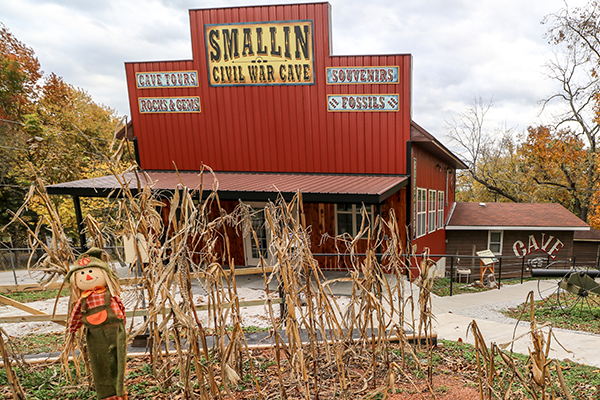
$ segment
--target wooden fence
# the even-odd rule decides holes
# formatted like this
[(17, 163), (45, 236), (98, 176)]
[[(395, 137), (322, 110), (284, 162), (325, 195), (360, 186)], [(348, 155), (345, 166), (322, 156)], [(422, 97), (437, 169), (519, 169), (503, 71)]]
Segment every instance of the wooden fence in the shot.
[[(26, 304), (19, 302), (0, 294), (0, 303), (25, 311), (29, 315), (12, 316), (0, 317), (0, 323), (44, 322), (53, 322), (65, 326), (69, 316), (66, 314), (48, 314), (31, 307)], [(68, 283), (63, 286), (61, 282), (53, 282), (47, 285), (32, 284), (18, 285), (0, 285), (0, 293), (8, 293), (24, 291), (43, 291), (60, 289), (61, 287), (68, 288)], [(254, 268), (242, 268), (234, 270), (236, 276), (260, 274), (273, 272), (271, 268), (265, 268), (258, 267)], [(272, 299), (244, 301), (239, 302), (240, 307), (245, 307), (265, 305), (269, 302), (273, 304), (282, 304), (282, 298)], [(120, 286), (129, 286), (142, 283), (142, 278), (123, 278), (119, 280)], [(127, 318), (143, 316), (147, 315), (147, 311), (143, 309), (136, 309), (138, 310), (126, 311)], [(209, 305), (199, 305), (195, 307), (197, 311), (204, 311), (209, 309)], [(198, 279), (202, 279), (202, 274), (193, 274), (193, 278)], [(224, 308), (230, 307), (229, 302), (221, 305)], [(170, 313), (168, 308), (161, 311), (165, 313)]]

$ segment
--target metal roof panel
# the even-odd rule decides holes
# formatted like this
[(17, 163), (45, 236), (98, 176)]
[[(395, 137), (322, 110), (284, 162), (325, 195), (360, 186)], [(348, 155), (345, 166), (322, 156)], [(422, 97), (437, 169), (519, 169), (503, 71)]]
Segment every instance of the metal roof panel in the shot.
[(291, 197), (299, 190), (306, 201), (379, 203), (408, 184), (408, 178), (403, 175), (326, 174), (282, 173), (215, 172), (214, 175), (206, 171), (201, 175), (199, 171), (138, 171), (116, 176), (107, 176), (46, 186), (49, 194), (67, 194), (86, 197), (97, 197), (118, 196), (121, 189), (125, 187), (135, 192), (147, 185), (154, 190), (170, 191), (185, 187), (192, 189), (201, 188), (210, 191), (218, 185), (219, 196), (223, 198), (236, 198), (256, 200), (261, 197), (270, 198), (280, 193)]

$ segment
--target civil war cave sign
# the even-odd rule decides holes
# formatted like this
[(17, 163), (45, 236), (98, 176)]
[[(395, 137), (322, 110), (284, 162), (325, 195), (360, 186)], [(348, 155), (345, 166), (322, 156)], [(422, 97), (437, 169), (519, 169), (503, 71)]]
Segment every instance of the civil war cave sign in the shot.
[(299, 85), (314, 84), (314, 61), (313, 20), (295, 20), (251, 23), (213, 24), (205, 24), (205, 35), (210, 86), (261, 85)]

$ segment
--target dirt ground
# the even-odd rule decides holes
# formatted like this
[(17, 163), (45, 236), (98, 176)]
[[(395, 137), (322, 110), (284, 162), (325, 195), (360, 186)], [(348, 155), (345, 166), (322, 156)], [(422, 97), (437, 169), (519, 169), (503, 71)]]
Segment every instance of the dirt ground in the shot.
[[(388, 399), (398, 400), (427, 399), (454, 400), (475, 400), (480, 399), (478, 384), (476, 380), (476, 367), (457, 357), (445, 355), (442, 363), (434, 368), (431, 385), (426, 377), (419, 377), (407, 368), (407, 376), (396, 376), (395, 390), (388, 394)], [(354, 370), (347, 372), (351, 376), (355, 376), (354, 382), (349, 383), (354, 388), (352, 398), (364, 398), (383, 399), (382, 394), (376, 394), (385, 383), (385, 378), (379, 377), (374, 388), (362, 379), (368, 371), (347, 365)], [(263, 398), (279, 398), (280, 390), (280, 384), (274, 363), (265, 368), (256, 368), (259, 387)], [(309, 386), (311, 398), (326, 399), (343, 398), (335, 388), (340, 387), (336, 375), (321, 374), (317, 383), (311, 380)], [(237, 386), (239, 390), (232, 390), (233, 399), (240, 400), (252, 400), (260, 398), (256, 384), (247, 378)], [(288, 399), (304, 400), (304, 388), (289, 383), (286, 392)], [(152, 378), (146, 375), (133, 378), (126, 380), (126, 386), (132, 388), (144, 383), (156, 385)], [(128, 362), (128, 370), (138, 370), (148, 366), (149, 358), (137, 358)], [(258, 359), (273, 360), (274, 356), (270, 350), (263, 350), (252, 354)], [(171, 397), (167, 394), (161, 394), (155, 393), (152, 398), (157, 400), (177, 399), (180, 397)], [(148, 398), (130, 390), (129, 395), (130, 400)], [(440, 348), (436, 353), (442, 353)]]

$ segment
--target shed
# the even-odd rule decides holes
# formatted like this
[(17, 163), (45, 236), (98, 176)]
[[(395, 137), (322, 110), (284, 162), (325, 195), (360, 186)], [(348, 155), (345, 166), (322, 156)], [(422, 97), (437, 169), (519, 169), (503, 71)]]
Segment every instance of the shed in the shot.
[[(460, 256), (473, 256), (478, 251), (489, 249), (497, 256), (503, 259), (504, 271), (508, 274), (512, 271), (520, 270), (524, 261), (536, 259), (544, 263), (559, 261), (570, 264), (574, 253), (574, 234), (588, 232), (591, 227), (560, 204), (552, 203), (475, 203), (457, 202), (452, 210), (446, 227), (447, 247), (448, 254)], [(478, 261), (464, 257), (458, 257), (456, 266), (467, 266), (478, 265)]]

